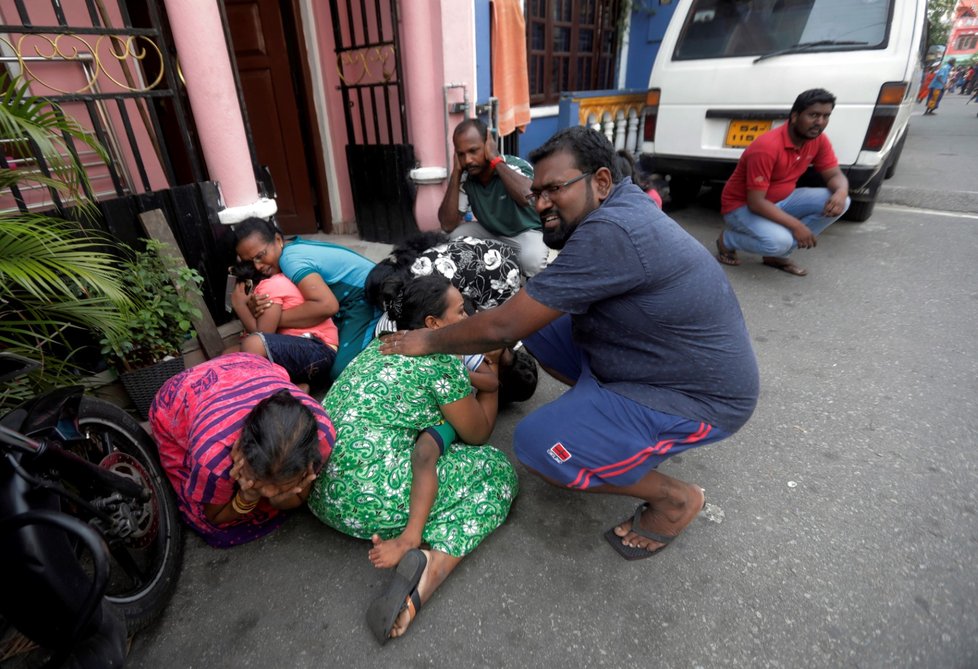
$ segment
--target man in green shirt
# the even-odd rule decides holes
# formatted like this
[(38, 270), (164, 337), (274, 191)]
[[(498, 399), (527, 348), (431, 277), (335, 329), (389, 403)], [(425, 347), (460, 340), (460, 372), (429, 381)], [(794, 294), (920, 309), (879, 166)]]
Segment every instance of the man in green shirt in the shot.
[[(513, 247), (517, 252), (522, 271), (529, 278), (545, 268), (549, 250), (543, 242), (540, 218), (526, 200), (532, 182), (533, 170), (527, 162), (516, 156), (502, 156), (497, 153), (494, 139), (489, 134), (486, 125), (477, 119), (467, 119), (456, 127), (453, 134), (455, 154), (454, 166), (447, 190), (438, 211), (438, 216), (442, 229), (454, 238), (469, 236), (485, 239), (494, 239)], [(470, 207), (477, 221), (463, 222), (464, 213)]]

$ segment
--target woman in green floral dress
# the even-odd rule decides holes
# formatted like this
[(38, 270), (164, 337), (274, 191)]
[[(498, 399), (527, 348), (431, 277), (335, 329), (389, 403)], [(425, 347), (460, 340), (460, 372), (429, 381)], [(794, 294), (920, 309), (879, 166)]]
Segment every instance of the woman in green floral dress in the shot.
[[(380, 354), (377, 339), (352, 362), (335, 383), (323, 403), (336, 429), (336, 441), (330, 462), (316, 481), (307, 503), (315, 515), (326, 524), (348, 535), (374, 541), (373, 554), (380, 545), (406, 541), (409, 515), (420, 529), (420, 539), (431, 548), (412, 558), (418, 563), (416, 577), (395, 605), (383, 634), (395, 637), (404, 633), (419, 608), (461, 560), (505, 520), (518, 487), (515, 472), (506, 455), (489, 445), (474, 446), (464, 442), (480, 443), (490, 435), (496, 416), (495, 391), (473, 394), (468, 373), (459, 357), (441, 354), (418, 358)], [(427, 276), (407, 282), (394, 278), (385, 288), (391, 318), (408, 328), (442, 326), (464, 317), (461, 294), (442, 276)], [(449, 443), (435, 463), (438, 487), (426, 519), (412, 486), (420, 480), (418, 469), (412, 477), (412, 455), (423, 431), (446, 420), (462, 440)], [(420, 542), (416, 539), (397, 554), (399, 558)]]

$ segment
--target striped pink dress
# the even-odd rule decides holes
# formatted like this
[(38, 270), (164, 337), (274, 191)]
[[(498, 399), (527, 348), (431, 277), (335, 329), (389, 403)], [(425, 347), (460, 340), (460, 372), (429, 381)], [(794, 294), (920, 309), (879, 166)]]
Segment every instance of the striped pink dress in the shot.
[(319, 424), (320, 451), (325, 461), (331, 452), (335, 437), (332, 423), (319, 403), (290, 383), (286, 370), (261, 357), (245, 353), (237, 353), (216, 358), (184, 371), (167, 381), (156, 396), (150, 410), (150, 424), (159, 449), (161, 463), (177, 495), (180, 511), (186, 522), (212, 546), (227, 547), (247, 542), (271, 532), (284, 521), (286, 514), (270, 506), (264, 498), (252, 513), (232, 524), (216, 526), (207, 519), (204, 512), (204, 504), (227, 504), (236, 492), (236, 483), (229, 478), (232, 466), (231, 449), (241, 433), (245, 418), (260, 401), (284, 389), (302, 401), (313, 413)]

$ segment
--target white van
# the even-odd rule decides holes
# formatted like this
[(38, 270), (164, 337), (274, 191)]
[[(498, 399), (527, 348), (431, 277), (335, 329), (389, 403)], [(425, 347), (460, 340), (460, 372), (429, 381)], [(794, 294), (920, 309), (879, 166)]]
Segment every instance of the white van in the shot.
[(680, 0), (665, 35), (651, 73), (641, 161), (643, 169), (669, 175), (672, 200), (680, 202), (694, 198), (704, 180), (725, 180), (731, 174), (744, 148), (759, 134), (787, 120), (791, 105), (799, 93), (810, 88), (827, 88), (838, 100), (826, 131), (849, 182), (852, 205), (845, 218), (861, 222), (870, 217), (882, 180), (892, 175), (904, 143), (927, 45), (926, 0)]

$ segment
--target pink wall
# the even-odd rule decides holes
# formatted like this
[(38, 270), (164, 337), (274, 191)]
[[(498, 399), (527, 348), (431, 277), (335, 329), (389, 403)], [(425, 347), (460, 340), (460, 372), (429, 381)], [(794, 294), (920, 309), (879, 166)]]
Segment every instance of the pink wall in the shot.
[[(467, 86), (470, 101), (476, 100), (475, 81), (474, 8), (472, 3), (455, 0), (401, 0), (398, 5), (400, 20), (401, 65), (404, 78), (405, 99), (409, 141), (414, 145), (416, 155), (421, 166), (451, 168), (451, 161), (446, 166), (446, 148), (452, 127), (464, 118), (461, 114), (451, 115), (446, 133), (443, 109), (443, 86), (448, 83), (461, 83)], [(345, 32), (348, 24), (343, 17), (330, 17), (328, 3), (313, 1), (315, 35), (320, 55), (329, 126), (330, 153), (325, 158), (333, 163), (339, 188), (339, 215), (334, 217), (334, 224), (353, 221), (354, 212), (345, 153), (347, 141), (342, 99), (338, 89), (339, 83), (332, 26), (335, 19)], [(419, 185), (414, 214), (421, 229), (437, 229), (437, 209), (445, 191), (445, 182), (432, 185)], [(462, 90), (449, 92), (449, 101), (462, 101)]]
[(355, 218), (345, 150), (347, 142), (342, 98), (338, 88), (340, 81), (336, 65), (335, 44), (328, 2), (313, 0), (312, 4), (315, 20), (314, 30), (320, 55), (329, 125), (328, 154), (323, 159), (328, 162), (332, 161), (337, 176), (339, 201), (339, 212), (334, 211), (334, 226), (351, 224)]
[[(94, 84), (89, 88), (82, 60), (69, 61), (59, 57), (51, 61), (26, 63), (32, 82), (31, 91), (36, 95), (54, 95), (65, 92), (94, 92), (110, 93), (120, 91), (130, 86), (141, 87), (138, 78), (140, 74), (132, 59), (128, 59), (130, 73), (135, 81), (131, 85), (125, 75), (122, 64), (110, 51), (121, 52), (126, 46), (125, 42), (97, 36), (62, 36), (55, 41), (54, 36), (39, 36), (11, 33), (2, 37), (7, 42), (1, 45), (6, 56), (17, 50), (24, 56), (69, 56), (95, 53), (98, 62), (87, 61), (92, 71), (97, 73)], [(152, 142), (149, 128), (144, 124), (138, 108), (144, 103), (130, 100), (125, 103), (141, 157), (153, 190), (167, 187), (166, 178)], [(131, 143), (127, 138), (118, 108), (114, 101), (106, 101), (102, 106), (113, 135), (120, 162), (131, 176), (130, 185), (135, 193), (144, 190), (136, 165)], [(88, 170), (92, 186), (101, 199), (109, 199), (116, 196), (106, 169), (91, 154), (84, 162), (97, 163)], [(69, 25), (92, 26), (84, 0), (62, 0), (62, 6)], [(57, 25), (51, 3), (27, 2), (30, 17), (33, 25)], [(63, 103), (62, 108), (82, 126), (90, 129), (93, 125), (84, 103)], [(13, 0), (0, 0), (0, 20), (11, 25), (21, 24)], [(108, 15), (107, 23), (114, 27), (121, 27), (122, 21), (117, 2), (105, 2)], [(46, 192), (40, 189), (27, 199), (43, 206), (48, 199)], [(145, 46), (145, 42), (137, 41), (137, 46)]]

